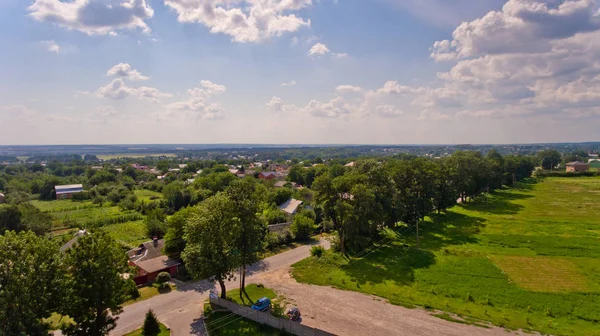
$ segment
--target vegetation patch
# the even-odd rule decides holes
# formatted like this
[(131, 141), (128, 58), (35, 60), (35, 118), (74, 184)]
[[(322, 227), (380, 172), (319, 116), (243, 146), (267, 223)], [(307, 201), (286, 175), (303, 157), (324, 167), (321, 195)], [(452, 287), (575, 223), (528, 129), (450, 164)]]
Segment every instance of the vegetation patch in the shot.
[(123, 245), (132, 248), (139, 246), (142, 243), (150, 240), (147, 235), (145, 225), (143, 220), (138, 220), (140, 221), (135, 221), (116, 224), (112, 224), (104, 227), (105, 230), (108, 231), (113, 238)]
[(510, 279), (522, 288), (533, 291), (546, 292), (554, 292), (585, 291), (589, 290), (588, 282), (588, 278), (579, 271), (578, 267), (567, 258), (553, 257), (532, 257), (510, 256), (491, 256), (492, 261), (507, 274)]
[[(171, 335), (171, 334), (170, 330), (164, 325), (165, 324), (159, 323), (160, 327), (160, 333), (156, 334), (156, 336), (167, 336)], [(123, 336), (141, 336), (143, 335), (142, 330), (142, 328), (141, 328), (126, 334)]]

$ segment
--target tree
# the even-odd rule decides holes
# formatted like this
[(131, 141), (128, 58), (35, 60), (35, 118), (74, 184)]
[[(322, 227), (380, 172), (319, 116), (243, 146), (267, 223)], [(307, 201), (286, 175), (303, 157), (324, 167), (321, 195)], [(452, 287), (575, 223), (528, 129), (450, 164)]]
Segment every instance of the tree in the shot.
[(561, 155), (558, 151), (554, 150), (542, 150), (544, 151), (540, 151), (537, 155), (537, 160), (539, 165), (540, 164), (544, 170), (552, 170), (557, 164), (561, 162)]
[(315, 227), (314, 220), (306, 215), (301, 214), (297, 214), (294, 219), (290, 228), (296, 240), (307, 240), (314, 231)]
[(211, 281), (217, 281), (221, 288), (221, 298), (226, 299), (226, 290), (225, 281), (233, 278), (233, 272), (239, 264), (239, 253), (236, 249), (235, 243), (239, 235), (239, 220), (231, 216), (234, 206), (231, 201), (225, 194), (220, 193), (209, 198), (200, 204), (192, 211), (186, 224), (184, 237), (187, 246), (181, 255), (190, 274), (197, 279), (203, 279), (207, 278)]
[(267, 229), (265, 224), (258, 215), (259, 209), (259, 201), (260, 197), (256, 187), (256, 183), (254, 179), (244, 179), (232, 182), (226, 190), (227, 195), (231, 201), (233, 207), (231, 215), (237, 217), (239, 228), (235, 231), (239, 233), (235, 242), (235, 248), (239, 252), (241, 273), (240, 286), (240, 298), (243, 302), (242, 291), (250, 301), (252, 301), (249, 297), (245, 289), (246, 266), (259, 260), (259, 253), (263, 250)]
[(42, 335), (47, 334), (48, 326), (41, 320), (48, 317), (58, 308), (58, 304), (61, 300), (61, 282), (63, 278), (57, 244), (51, 240), (37, 236), (31, 232), (25, 232), (17, 233), (9, 231), (0, 237), (0, 290), (0, 335)]
[(192, 195), (186, 188), (184, 184), (180, 181), (170, 183), (163, 188), (163, 194), (166, 201), (168, 207), (172, 209), (173, 211), (177, 211), (182, 208), (187, 206), (191, 204), (192, 199)]
[(289, 200), (292, 196), (292, 189), (288, 188), (278, 188), (273, 191), (273, 192), (269, 194), (268, 201), (278, 206), (284, 203)]
[(18, 232), (24, 229), (21, 223), (21, 214), (18, 207), (19, 206), (11, 205), (0, 204), (0, 234), (4, 233), (4, 231), (14, 231)]
[(17, 207), (20, 213), (20, 217), (21, 225), (26, 229), (32, 231), (38, 235), (43, 235), (49, 232), (51, 228), (52, 224), (52, 217), (47, 213), (43, 212), (31, 204), (29, 203), (22, 203)]
[(167, 228), (165, 222), (166, 218), (164, 213), (162, 209), (154, 209), (149, 211), (146, 217), (145, 222), (146, 232), (147, 236), (151, 238), (155, 237), (162, 238), (165, 234), (167, 232)]
[(66, 294), (61, 307), (59, 313), (70, 316), (75, 324), (63, 327), (63, 333), (67, 335), (86, 335), (95, 336), (106, 335), (116, 327), (117, 316), (122, 310), (121, 304), (126, 301), (133, 279), (127, 279), (123, 276), (130, 272), (127, 257), (118, 244), (105, 231), (96, 231), (80, 237), (75, 246), (67, 251), (64, 263), (67, 269), (66, 280)]
[(187, 219), (190, 215), (192, 211), (192, 207), (187, 207), (177, 212), (172, 216), (168, 220), (167, 231), (164, 237), (165, 241), (165, 254), (174, 259), (179, 259), (181, 252), (185, 249), (186, 243), (183, 238), (184, 234), (184, 227)]
[(160, 332), (160, 326), (159, 322), (152, 309), (149, 309), (146, 315), (142, 329), (142, 335), (145, 336), (154, 336), (159, 334)]

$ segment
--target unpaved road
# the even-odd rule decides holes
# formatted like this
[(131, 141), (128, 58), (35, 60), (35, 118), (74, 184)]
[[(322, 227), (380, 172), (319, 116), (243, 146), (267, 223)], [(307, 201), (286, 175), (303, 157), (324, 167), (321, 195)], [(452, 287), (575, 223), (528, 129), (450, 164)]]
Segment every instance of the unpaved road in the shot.
[[(293, 304), (299, 307), (303, 316), (303, 324), (319, 328), (338, 335), (367, 335), (371, 336), (406, 335), (441, 335), (464, 336), (521, 335), (515, 332), (507, 332), (499, 328), (483, 328), (446, 321), (435, 317), (425, 310), (419, 309), (410, 309), (392, 305), (379, 298), (355, 292), (340, 290), (328, 287), (309, 285), (298, 283), (290, 276), (289, 271), (291, 265), (309, 256), (311, 246), (303, 246), (269, 258), (249, 267), (250, 274), (247, 278), (248, 283), (261, 283), (273, 289)], [(147, 310), (152, 308), (160, 320), (171, 328), (172, 336), (195, 335), (204, 335), (200, 318), (202, 314), (202, 304), (208, 297), (208, 292), (214, 286), (206, 281), (183, 285), (169, 294), (165, 294), (125, 307), (117, 323), (117, 328), (110, 333), (111, 336), (119, 336), (141, 327)], [(227, 284), (227, 289), (238, 288), (238, 281), (232, 281)]]
[(325, 330), (338, 335), (362, 335), (377, 336), (400, 335), (420, 336), (445, 335), (460, 336), (525, 335), (524, 333), (508, 332), (498, 327), (485, 328), (450, 322), (435, 317), (425, 310), (421, 309), (410, 309), (390, 304), (383, 299), (356, 292), (339, 290), (329, 287), (309, 285), (296, 282), (291, 276), (287, 269), (281, 269), (274, 272), (257, 275), (253, 280), (273, 289), (301, 310), (303, 318), (303, 324)]

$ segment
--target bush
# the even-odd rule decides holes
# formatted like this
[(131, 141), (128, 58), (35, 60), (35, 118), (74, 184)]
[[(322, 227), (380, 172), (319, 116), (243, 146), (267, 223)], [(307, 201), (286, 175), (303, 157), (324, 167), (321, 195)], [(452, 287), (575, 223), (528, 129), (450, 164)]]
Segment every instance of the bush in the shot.
[(299, 215), (295, 216), (294, 220), (291, 226), (291, 230), (294, 235), (296, 240), (307, 240), (314, 231), (315, 227), (313, 219), (304, 215)]
[(165, 283), (171, 280), (171, 277), (169, 273), (167, 272), (160, 272), (157, 276), (156, 281), (159, 283)]
[(134, 300), (140, 297), (140, 295), (139, 291), (137, 287), (133, 281), (129, 281), (127, 287), (127, 293), (128, 295), (131, 300)]
[(321, 246), (319, 245), (315, 245), (317, 246), (313, 246), (310, 251), (312, 256), (319, 258), (325, 253), (325, 249)]
[(150, 309), (147, 313), (144, 322), (142, 330), (142, 335), (145, 336), (151, 336), (158, 335), (160, 332), (160, 326), (158, 321), (152, 309)]

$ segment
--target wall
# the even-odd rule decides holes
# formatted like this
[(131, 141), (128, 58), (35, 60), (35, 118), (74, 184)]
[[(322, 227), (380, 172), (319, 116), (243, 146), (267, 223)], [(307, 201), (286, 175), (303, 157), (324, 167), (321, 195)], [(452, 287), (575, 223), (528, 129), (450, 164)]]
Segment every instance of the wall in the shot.
[(267, 312), (262, 312), (254, 310), (220, 298), (210, 297), (210, 303), (223, 307), (240, 316), (277, 329), (284, 330), (295, 335), (302, 336), (333, 336), (335, 335), (325, 331), (300, 324), (299, 322), (295, 322), (288, 319), (276, 317)]

